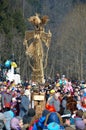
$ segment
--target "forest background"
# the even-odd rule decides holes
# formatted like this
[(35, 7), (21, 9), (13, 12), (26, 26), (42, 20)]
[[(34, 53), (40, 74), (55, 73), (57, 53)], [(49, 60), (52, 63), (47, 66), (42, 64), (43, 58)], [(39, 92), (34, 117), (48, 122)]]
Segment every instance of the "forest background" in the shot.
[(86, 79), (86, 0), (0, 0), (0, 64), (4, 64), (4, 62), (8, 59), (13, 59), (17, 64), (20, 69), (20, 72), (22, 80), (25, 78), (27, 79), (31, 79), (31, 69), (29, 65), (29, 59), (30, 58), (25, 55), (25, 48), (23, 44), (24, 39), (25, 31), (29, 30), (33, 30), (33, 26), (29, 23), (27, 19), (31, 16), (35, 15), (35, 13), (39, 13), (41, 15), (39, 16), (48, 15), (50, 20), (46, 26), (46, 28), (45, 26), (46, 32), (50, 29), (52, 36), (49, 52), (48, 59), (48, 63), (47, 67), (44, 71), (46, 76), (48, 77), (52, 77), (53, 78), (57, 72), (61, 74), (65, 74), (67, 78), (68, 77), (79, 80)]

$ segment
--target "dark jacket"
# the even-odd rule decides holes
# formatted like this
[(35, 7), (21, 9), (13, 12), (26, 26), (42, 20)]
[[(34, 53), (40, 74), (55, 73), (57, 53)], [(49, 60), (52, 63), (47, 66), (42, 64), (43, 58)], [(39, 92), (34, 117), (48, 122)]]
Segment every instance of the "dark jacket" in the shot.
[(20, 109), (19, 116), (23, 117), (23, 116), (27, 114), (29, 109), (29, 105), (30, 101), (29, 102), (29, 97), (25, 95), (24, 95), (22, 96), (21, 97), (21, 102), (19, 108)]

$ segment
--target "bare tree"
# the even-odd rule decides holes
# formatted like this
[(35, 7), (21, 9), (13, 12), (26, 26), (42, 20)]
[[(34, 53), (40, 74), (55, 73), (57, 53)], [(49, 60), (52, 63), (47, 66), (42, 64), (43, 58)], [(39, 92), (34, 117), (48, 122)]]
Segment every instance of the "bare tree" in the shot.
[[(86, 28), (85, 30), (86, 24), (86, 5), (81, 4), (77, 6), (76, 6), (73, 11), (68, 14), (65, 18), (60, 29), (61, 33), (61, 36), (58, 41), (59, 41), (59, 43), (61, 47), (61, 58), (60, 63), (61, 67), (63, 64), (63, 70), (61, 71), (68, 73), (66, 74), (71, 74), (67, 71), (71, 71), (72, 76), (74, 76), (79, 79), (83, 79), (83, 74), (84, 76), (85, 71), (83, 71), (84, 64), (85, 62), (83, 61), (85, 61), (84, 57), (86, 48)], [(70, 65), (70, 69), (68, 69), (69, 67)]]

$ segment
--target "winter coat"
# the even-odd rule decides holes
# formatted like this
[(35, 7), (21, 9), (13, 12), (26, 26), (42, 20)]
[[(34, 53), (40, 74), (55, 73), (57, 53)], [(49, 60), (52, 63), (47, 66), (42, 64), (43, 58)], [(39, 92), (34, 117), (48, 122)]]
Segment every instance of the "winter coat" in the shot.
[(59, 112), (60, 110), (60, 100), (58, 99), (57, 101), (53, 95), (48, 101), (49, 104), (54, 106), (56, 111)]
[[(7, 93), (6, 92), (2, 94), (2, 106), (4, 107), (5, 106), (5, 107), (8, 107), (8, 106), (6, 106), (7, 103), (9, 103), (9, 105), (11, 104), (12, 96), (10, 93)], [(9, 106), (9, 107), (11, 107)]]
[(29, 104), (30, 102), (28, 96), (24, 95), (22, 96), (21, 97), (21, 102), (19, 106), (20, 112), (19, 111), (19, 116), (23, 117), (23, 116), (27, 114), (29, 109)]

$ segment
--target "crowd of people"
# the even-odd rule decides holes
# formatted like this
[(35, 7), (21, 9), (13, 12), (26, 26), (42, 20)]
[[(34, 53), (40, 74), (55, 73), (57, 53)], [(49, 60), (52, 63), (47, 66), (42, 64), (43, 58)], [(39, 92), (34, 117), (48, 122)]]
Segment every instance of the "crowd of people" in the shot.
[[(0, 130), (86, 130), (86, 85), (85, 81), (71, 80), (73, 79), (66, 78), (64, 74), (61, 78), (59, 74), (58, 73), (53, 81), (50, 77), (45, 79), (45, 83), (39, 84), (36, 82), (28, 81), (28, 80), (22, 83), (17, 84), (16, 85), (14, 80), (10, 82), (11, 81), (1, 81), (0, 84)], [(41, 94), (43, 93), (45, 98), (44, 97), (45, 106), (43, 106), (43, 109), (36, 111), (36, 108), (35, 103), (33, 106), (33, 101), (32, 97), (34, 93)]]

